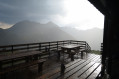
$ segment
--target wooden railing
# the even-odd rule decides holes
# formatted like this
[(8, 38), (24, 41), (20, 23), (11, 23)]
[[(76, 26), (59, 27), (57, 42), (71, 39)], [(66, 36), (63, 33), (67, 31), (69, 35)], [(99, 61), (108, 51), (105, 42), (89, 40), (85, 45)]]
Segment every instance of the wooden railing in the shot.
[(61, 46), (63, 45), (70, 44), (77, 44), (81, 46), (81, 51), (83, 51), (90, 52), (91, 50), (91, 48), (86, 41), (82, 41), (70, 40), (63, 40), (65, 41), (60, 41), (46, 42), (36, 43), (22, 44), (10, 45), (4, 46), (0, 46), (0, 54), (4, 54), (5, 52), (8, 53), (15, 53), (19, 51), (19, 52), (22, 51), (23, 51), (38, 50), (43, 52), (46, 51), (52, 51), (57, 50), (55, 51), (61, 50)]
[(87, 42), (86, 41), (82, 41), (70, 40), (71, 45), (72, 44), (76, 44), (80, 45), (81, 51), (84, 51), (88, 53), (91, 52), (91, 48)]
[(103, 43), (101, 43), (101, 54), (103, 51)]

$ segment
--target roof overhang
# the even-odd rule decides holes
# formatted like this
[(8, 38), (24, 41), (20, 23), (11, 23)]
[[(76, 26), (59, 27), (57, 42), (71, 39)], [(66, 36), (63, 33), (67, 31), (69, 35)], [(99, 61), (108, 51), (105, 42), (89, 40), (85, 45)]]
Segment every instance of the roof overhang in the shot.
[(105, 0), (87, 0), (92, 4), (104, 15), (108, 15), (108, 10), (106, 6)]

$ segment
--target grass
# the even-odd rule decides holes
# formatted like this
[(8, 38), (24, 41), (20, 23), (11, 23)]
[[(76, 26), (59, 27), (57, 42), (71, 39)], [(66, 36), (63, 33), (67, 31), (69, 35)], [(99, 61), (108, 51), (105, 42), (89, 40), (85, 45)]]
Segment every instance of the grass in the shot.
[(101, 55), (101, 52), (98, 50), (91, 50), (91, 54), (92, 53), (96, 54)]

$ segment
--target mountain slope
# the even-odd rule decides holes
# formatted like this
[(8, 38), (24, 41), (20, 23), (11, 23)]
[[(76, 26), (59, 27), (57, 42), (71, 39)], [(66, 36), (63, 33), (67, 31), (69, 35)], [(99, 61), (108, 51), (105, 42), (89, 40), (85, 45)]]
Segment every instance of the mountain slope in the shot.
[(1, 39), (0, 40), (0, 45), (5, 45), (14, 44), (29, 43), (44, 42), (51, 41), (66, 40), (72, 40), (75, 38), (69, 34), (68, 33), (63, 31), (55, 24), (51, 22), (50, 22), (46, 24), (42, 24), (34, 22), (28, 21), (23, 21), (18, 23), (17, 23), (12, 27), (8, 29), (0, 31), (0, 38), (3, 38)]
[(67, 27), (62, 27), (62, 30), (70, 34), (76, 38), (78, 40), (87, 41), (88, 42), (92, 49), (96, 50), (100, 50), (100, 46), (103, 40), (103, 29), (93, 28), (94, 29), (84, 30), (78, 30), (73, 28)]

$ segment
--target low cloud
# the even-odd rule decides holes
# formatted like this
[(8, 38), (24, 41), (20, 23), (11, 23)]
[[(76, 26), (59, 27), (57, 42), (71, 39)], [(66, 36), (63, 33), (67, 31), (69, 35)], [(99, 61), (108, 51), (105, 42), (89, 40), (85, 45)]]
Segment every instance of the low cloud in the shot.
[(62, 5), (63, 5), (63, 0), (1, 0), (0, 3), (0, 12), (1, 10), (0, 15), (0, 22), (8, 23), (9, 24), (13, 24), (20, 21), (24, 20), (28, 20), (39, 21), (43, 19), (45, 19), (50, 20), (52, 15), (63, 15), (61, 16), (65, 15), (65, 12)]
[[(104, 23), (104, 16), (97, 11), (87, 0), (0, 0), (0, 22), (10, 25), (14, 24), (21, 21), (26, 20), (34, 21), (42, 23), (46, 23), (50, 21), (51, 21), (58, 25), (59, 26), (67, 26), (76, 28), (80, 30), (81, 29), (90, 29), (96, 27), (103, 28)], [(4, 26), (0, 26), (0, 28), (7, 28)]]
[(0, 28), (6, 29), (12, 27), (10, 26), (14, 26), (12, 24), (8, 24), (6, 23), (0, 22)]

